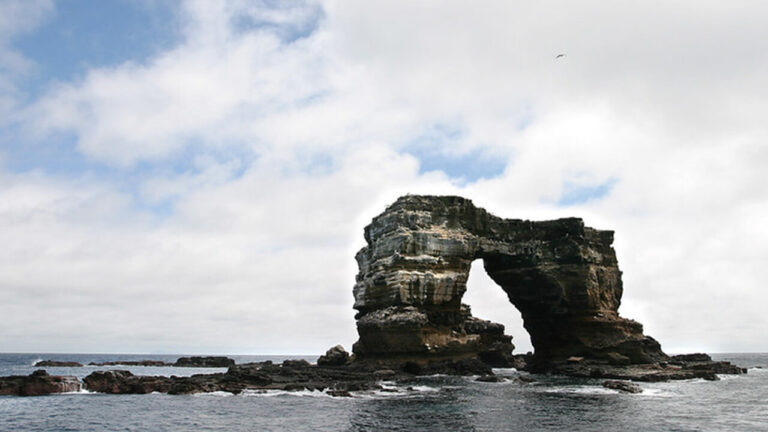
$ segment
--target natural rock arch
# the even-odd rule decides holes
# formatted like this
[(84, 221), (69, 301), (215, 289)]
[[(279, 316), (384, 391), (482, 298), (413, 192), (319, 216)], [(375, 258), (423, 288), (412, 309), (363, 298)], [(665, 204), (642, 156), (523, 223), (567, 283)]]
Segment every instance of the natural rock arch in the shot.
[(469, 308), (461, 303), (472, 262), (480, 257), (488, 274), (506, 293), (511, 302), (521, 313), (535, 350), (534, 363), (543, 367), (577, 357), (619, 364), (653, 363), (667, 358), (655, 340), (643, 335), (640, 323), (620, 317), (618, 313), (623, 287), (613, 246), (613, 232), (587, 228), (581, 219), (571, 218), (539, 222), (495, 217), (465, 198), (450, 196), (409, 196), (399, 198), (365, 228), (366, 245), (356, 256), (359, 267), (354, 293), (359, 340), (353, 347), (356, 358), (404, 361), (427, 361), (479, 357), (489, 363), (502, 364), (509, 361), (513, 346), (500, 325), (472, 317)]

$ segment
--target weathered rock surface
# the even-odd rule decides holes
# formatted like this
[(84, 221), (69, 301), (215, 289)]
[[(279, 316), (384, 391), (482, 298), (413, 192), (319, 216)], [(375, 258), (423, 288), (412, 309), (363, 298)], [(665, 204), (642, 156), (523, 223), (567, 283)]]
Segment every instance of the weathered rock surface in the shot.
[(477, 357), (500, 366), (511, 361), (512, 343), (503, 333), (503, 326), (472, 317), (468, 307), (461, 304), (471, 263), (480, 258), (491, 278), (498, 283), (521, 313), (535, 349), (532, 367), (545, 370), (550, 363), (573, 357), (618, 361), (630, 364), (654, 363), (667, 358), (656, 341), (642, 334), (642, 324), (620, 317), (618, 313), (622, 291), (621, 275), (612, 245), (613, 232), (596, 230), (585, 226), (581, 219), (573, 218), (539, 222), (495, 217), (464, 198), (448, 196), (404, 196), (390, 206), (365, 229), (366, 246), (356, 256), (359, 267), (354, 293), (359, 339), (353, 350), (357, 359), (398, 358), (424, 362), (436, 358)]
[(0, 377), (0, 395), (35, 396), (69, 392), (81, 391), (81, 384), (77, 378), (73, 376), (54, 376), (50, 375), (44, 370), (38, 370), (27, 376), (12, 376)]
[(172, 365), (178, 367), (230, 367), (236, 363), (233, 359), (222, 356), (195, 356), (191, 357), (181, 357)]
[(84, 366), (81, 363), (72, 361), (65, 361), (45, 360), (35, 362), (34, 367), (80, 367)]
[(602, 386), (606, 388), (617, 390), (621, 392), (630, 393), (642, 393), (643, 391), (642, 387), (634, 383), (626, 381), (614, 380), (611, 380), (603, 382)]
[(328, 350), (324, 355), (318, 358), (317, 363), (320, 366), (340, 366), (346, 364), (350, 359), (349, 353), (340, 345), (336, 345)]

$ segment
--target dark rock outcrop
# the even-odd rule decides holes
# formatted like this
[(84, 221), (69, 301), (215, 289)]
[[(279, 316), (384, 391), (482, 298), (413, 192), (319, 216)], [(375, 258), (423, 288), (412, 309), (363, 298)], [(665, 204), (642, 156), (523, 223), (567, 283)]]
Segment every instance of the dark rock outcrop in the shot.
[(65, 361), (45, 360), (35, 362), (34, 367), (81, 367), (84, 365), (80, 363), (72, 361)]
[(81, 384), (77, 378), (73, 376), (54, 376), (50, 375), (44, 370), (37, 370), (28, 376), (12, 376), (0, 377), (0, 395), (35, 396), (69, 392), (81, 391)]
[(159, 367), (174, 366), (174, 364), (158, 360), (141, 360), (139, 361), (117, 361), (95, 362), (90, 362), (89, 365), (92, 366), (136, 366)]
[(320, 366), (340, 366), (346, 364), (350, 359), (349, 353), (340, 345), (336, 345), (328, 350), (324, 355), (318, 358), (317, 363)]
[(708, 354), (702, 353), (693, 353), (691, 354), (685, 354), (675, 355), (670, 357), (670, 363), (676, 364), (682, 364), (688, 362), (708, 362), (713, 360)]
[(178, 367), (209, 367), (213, 368), (218, 367), (229, 367), (235, 364), (235, 360), (222, 356), (195, 356), (191, 357), (181, 357), (172, 365)]
[(503, 377), (496, 375), (484, 375), (479, 377), (478, 377), (474, 380), (480, 382), (486, 382), (497, 383), (506, 381), (507, 380)]

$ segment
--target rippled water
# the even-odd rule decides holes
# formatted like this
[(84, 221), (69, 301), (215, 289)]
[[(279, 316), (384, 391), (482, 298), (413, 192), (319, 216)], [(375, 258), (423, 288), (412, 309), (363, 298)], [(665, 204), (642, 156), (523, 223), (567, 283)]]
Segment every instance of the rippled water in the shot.
[[(385, 387), (399, 389), (397, 393), (379, 391), (357, 393), (354, 398), (334, 398), (320, 392), (249, 392), (239, 395), (220, 392), (208, 394), (172, 396), (161, 394), (138, 395), (68, 394), (39, 397), (0, 397), (0, 431), (92, 431), (96, 430), (135, 431), (423, 431), (705, 431), (713, 430), (738, 431), (768, 430), (768, 354), (722, 354), (713, 357), (751, 368), (748, 375), (726, 376), (715, 382), (696, 380), (665, 383), (641, 383), (644, 393), (624, 394), (602, 388), (600, 380), (580, 380), (542, 376), (534, 384), (474, 382), (472, 378), (436, 376), (419, 378), (411, 382), (398, 384), (383, 382)], [(34, 370), (31, 363), (42, 358), (86, 362), (95, 361), (153, 359), (172, 361), (179, 356), (52, 355), (0, 354), (0, 375), (29, 374)], [(223, 370), (160, 367), (118, 367), (139, 374), (182, 375)], [(52, 374), (71, 374), (83, 377), (94, 370), (115, 368), (45, 368)], [(239, 362), (270, 359), (280, 362), (285, 357), (265, 356), (233, 356)], [(515, 370), (498, 370), (502, 374), (515, 375)]]

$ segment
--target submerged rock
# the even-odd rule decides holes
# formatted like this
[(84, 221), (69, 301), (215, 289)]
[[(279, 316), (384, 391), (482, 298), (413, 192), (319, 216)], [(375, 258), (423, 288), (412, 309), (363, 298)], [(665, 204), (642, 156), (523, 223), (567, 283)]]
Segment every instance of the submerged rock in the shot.
[(77, 378), (73, 376), (54, 376), (50, 375), (44, 370), (37, 370), (28, 376), (12, 376), (0, 377), (0, 395), (35, 396), (69, 392), (76, 392), (81, 390), (81, 384)]
[(529, 375), (519, 375), (514, 378), (515, 381), (522, 383), (533, 383), (539, 381)]
[(486, 382), (497, 383), (506, 381), (507, 380), (503, 377), (495, 375), (484, 375), (479, 377), (478, 377), (474, 380), (480, 382)]
[(611, 380), (603, 382), (602, 386), (606, 388), (612, 389), (627, 393), (642, 393), (643, 391), (642, 387), (634, 383), (625, 381), (614, 380)]

